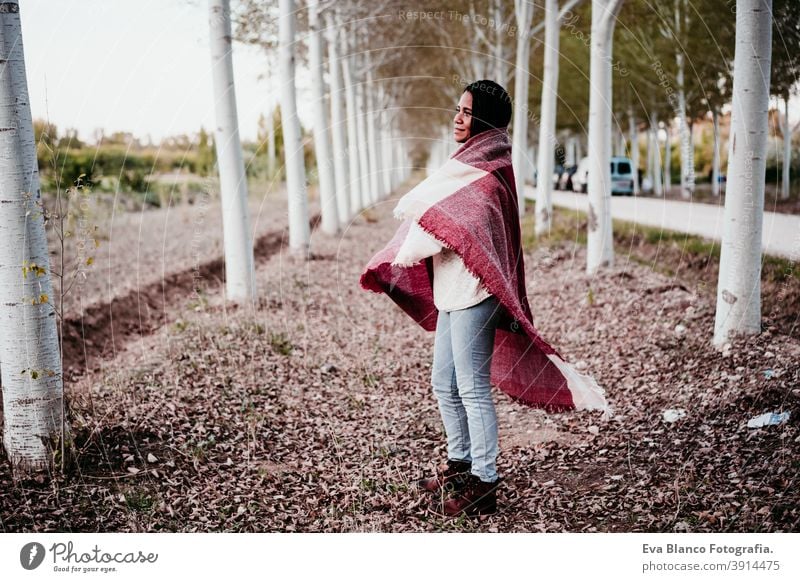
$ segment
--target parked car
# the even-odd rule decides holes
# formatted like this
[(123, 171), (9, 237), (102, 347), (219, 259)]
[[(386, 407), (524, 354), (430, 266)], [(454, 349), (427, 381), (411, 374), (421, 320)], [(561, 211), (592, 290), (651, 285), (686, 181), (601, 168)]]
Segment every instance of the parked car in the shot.
[[(610, 162), (612, 194), (622, 194), (633, 195), (633, 166), (631, 160), (626, 157), (612, 157)], [(588, 183), (589, 157), (584, 157), (578, 165), (577, 169), (572, 177), (572, 187), (573, 191), (587, 193)]]
[(571, 191), (573, 187), (572, 179), (578, 167), (577, 165), (571, 165), (565, 167), (559, 178), (557, 189), (562, 190)]
[(616, 193), (628, 195), (633, 195), (634, 178), (632, 161), (626, 157), (612, 157), (611, 162), (611, 173), (612, 195)]

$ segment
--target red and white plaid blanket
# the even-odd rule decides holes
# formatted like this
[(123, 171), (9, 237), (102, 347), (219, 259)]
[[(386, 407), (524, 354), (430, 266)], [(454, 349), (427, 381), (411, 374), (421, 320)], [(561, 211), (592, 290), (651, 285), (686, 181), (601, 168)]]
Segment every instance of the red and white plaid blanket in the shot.
[(535, 327), (526, 292), (517, 196), (511, 160), (511, 147), (507, 129), (493, 129), (476, 135), (463, 144), (439, 170), (429, 176), (399, 200), (394, 215), (403, 221), (391, 241), (371, 259), (359, 281), (363, 289), (385, 294), (426, 330), (435, 332), (438, 312), (433, 302), (432, 261), (428, 258), (412, 264), (392, 264), (401, 246), (413, 246), (414, 223), (458, 254), (467, 268), (501, 304), (505, 311), (496, 333), (491, 370), (491, 381), (512, 398), (530, 406), (553, 411), (580, 409), (600, 409), (609, 417), (611, 412), (602, 388), (589, 376), (580, 373), (540, 336)]

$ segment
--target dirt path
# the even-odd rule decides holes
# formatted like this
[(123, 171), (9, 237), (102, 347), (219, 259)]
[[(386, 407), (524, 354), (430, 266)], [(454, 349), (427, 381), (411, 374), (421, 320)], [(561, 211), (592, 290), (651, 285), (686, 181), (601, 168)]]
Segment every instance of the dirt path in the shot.
[[(540, 248), (525, 254), (529, 293), (537, 327), (568, 359), (592, 373), (608, 392), (617, 414), (611, 422), (599, 422), (599, 412), (549, 414), (519, 406), (495, 391), (500, 427), (501, 513), (485, 521), (439, 519), (427, 509), (430, 499), (412, 489), (414, 480), (445, 458), (445, 444), (438, 411), (429, 384), (433, 339), (384, 297), (359, 290), (358, 277), (369, 258), (386, 242), (396, 228), (390, 199), (357, 218), (339, 238), (316, 232), (311, 240), (316, 260), (297, 263), (282, 248), (258, 266), (260, 300), (256, 311), (226, 308), (216, 293), (201, 305), (186, 304), (173, 312), (173, 323), (130, 345), (97, 371), (69, 386), (80, 469), (51, 486), (13, 486), (5, 463), (0, 464), (0, 526), (6, 531), (796, 531), (798, 527), (798, 362), (800, 347), (796, 339), (769, 334), (736, 342), (723, 354), (710, 348), (714, 308), (704, 295), (631, 261), (595, 278), (584, 275), (585, 249), (575, 244)], [(794, 411), (784, 426), (747, 429), (747, 419), (773, 408)], [(664, 422), (662, 412), (671, 408), (684, 408), (688, 415), (675, 423)]]

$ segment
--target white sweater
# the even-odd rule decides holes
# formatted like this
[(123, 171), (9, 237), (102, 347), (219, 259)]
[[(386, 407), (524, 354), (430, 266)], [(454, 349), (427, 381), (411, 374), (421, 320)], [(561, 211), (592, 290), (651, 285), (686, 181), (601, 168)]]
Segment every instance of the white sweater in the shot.
[(476, 305), (492, 295), (481, 284), (479, 280), (468, 271), (459, 255), (426, 232), (414, 221), (405, 240), (392, 264), (399, 265), (410, 265), (428, 257), (433, 257), (433, 285), (434, 305), (441, 311), (446, 312), (463, 309)]

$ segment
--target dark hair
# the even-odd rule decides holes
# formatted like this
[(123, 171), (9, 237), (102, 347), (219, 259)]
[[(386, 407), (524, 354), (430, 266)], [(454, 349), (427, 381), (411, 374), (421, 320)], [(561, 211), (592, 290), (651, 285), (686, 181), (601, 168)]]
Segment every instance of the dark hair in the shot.
[(470, 137), (494, 128), (506, 128), (511, 120), (512, 108), (510, 97), (504, 88), (492, 80), (482, 80), (471, 83), (465, 87), (464, 92), (470, 92), (473, 98)]

